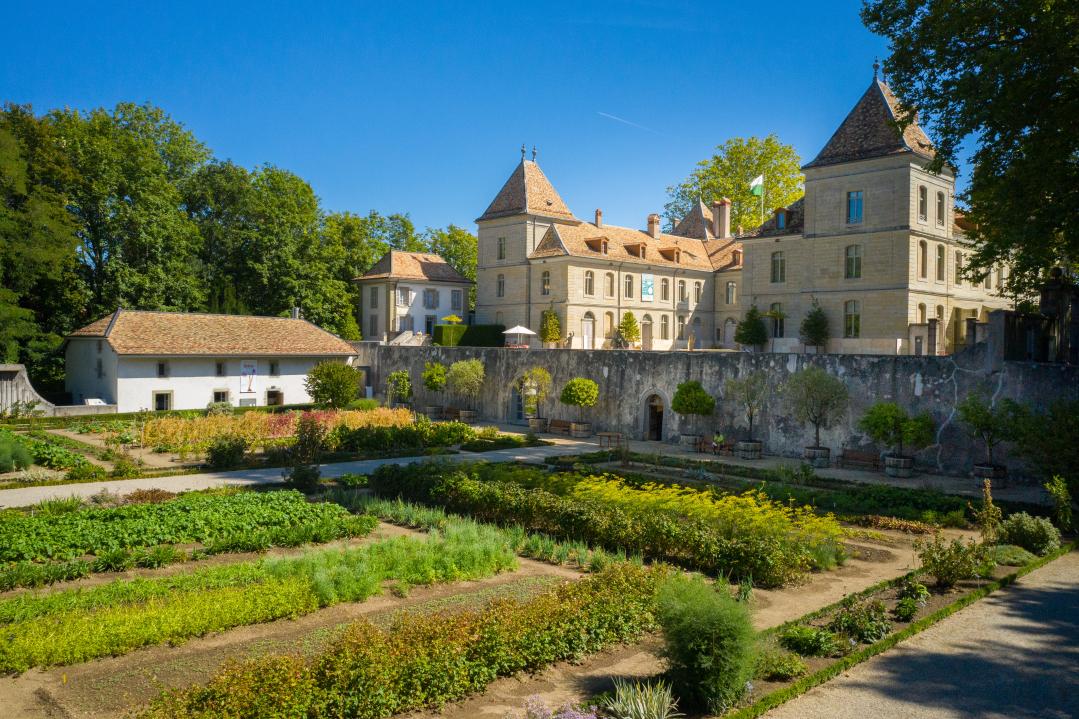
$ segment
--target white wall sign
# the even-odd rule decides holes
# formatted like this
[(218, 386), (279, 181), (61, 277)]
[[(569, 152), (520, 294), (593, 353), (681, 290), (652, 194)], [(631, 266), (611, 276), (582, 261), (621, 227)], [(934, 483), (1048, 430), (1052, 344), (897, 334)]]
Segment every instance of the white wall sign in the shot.
[(249, 394), (256, 393), (257, 364), (257, 360), (241, 360), (240, 381), (240, 394)]
[(654, 299), (654, 278), (652, 274), (642, 274), (641, 285), (641, 300), (645, 302), (652, 302)]

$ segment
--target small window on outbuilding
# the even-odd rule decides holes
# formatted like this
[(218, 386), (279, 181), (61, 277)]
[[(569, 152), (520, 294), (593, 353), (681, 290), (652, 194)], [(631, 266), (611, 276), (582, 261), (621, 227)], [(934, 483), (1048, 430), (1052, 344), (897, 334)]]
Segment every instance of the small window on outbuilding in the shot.
[(169, 371), (168, 363), (164, 361), (158, 361), (157, 366), (156, 372), (158, 378), (165, 378), (169, 376)]
[(269, 363), (269, 376), (279, 376), (280, 372), (279, 361), (275, 360), (271, 360)]
[(220, 377), (224, 377), (226, 374), (226, 362), (219, 360), (215, 362), (215, 376)]

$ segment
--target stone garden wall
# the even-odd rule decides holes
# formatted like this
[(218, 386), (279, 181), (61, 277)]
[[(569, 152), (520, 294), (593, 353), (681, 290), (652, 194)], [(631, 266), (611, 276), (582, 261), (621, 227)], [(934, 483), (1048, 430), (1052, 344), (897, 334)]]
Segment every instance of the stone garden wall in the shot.
[[(383, 395), (386, 374), (404, 368), (411, 374), (418, 409), (428, 404), (461, 405), (446, 396), (429, 396), (419, 379), (426, 361), (448, 364), (463, 359), (478, 358), (485, 364), (487, 379), (476, 408), (484, 421), (513, 422), (516, 418), (515, 379), (526, 369), (537, 364), (551, 372), (554, 388), (540, 414), (555, 418), (576, 419), (576, 409), (558, 404), (557, 397), (563, 383), (576, 376), (589, 377), (600, 385), (599, 403), (583, 417), (598, 431), (620, 431), (637, 440), (646, 438), (649, 399), (658, 394), (663, 404), (663, 438), (673, 442), (680, 433), (680, 418), (670, 411), (670, 402), (678, 383), (695, 378), (718, 400), (715, 414), (696, 431), (718, 431), (733, 439), (745, 438), (747, 424), (739, 407), (724, 398), (724, 381), (755, 370), (765, 371), (774, 387), (757, 422), (756, 437), (764, 441), (766, 453), (800, 457), (803, 447), (813, 443), (812, 429), (791, 419), (779, 390), (790, 374), (812, 363), (845, 380), (853, 401), (841, 424), (822, 433), (822, 443), (836, 454), (842, 448), (874, 450), (856, 425), (866, 408), (878, 401), (894, 401), (914, 412), (930, 411), (937, 423), (936, 444), (918, 454), (918, 464), (936, 472), (966, 474), (982, 448), (972, 443), (959, 421), (954, 407), (970, 390), (981, 389), (995, 399), (1008, 397), (1037, 408), (1056, 398), (1079, 399), (1079, 368), (1067, 365), (1000, 361), (986, 342), (957, 354), (943, 357), (779, 354), (735, 352), (649, 352), (634, 350), (586, 350), (417, 347), (397, 347), (364, 343), (357, 347), (358, 365), (369, 368), (368, 380), (378, 397)], [(1008, 460), (1013, 476), (1022, 476), (1021, 464)]]

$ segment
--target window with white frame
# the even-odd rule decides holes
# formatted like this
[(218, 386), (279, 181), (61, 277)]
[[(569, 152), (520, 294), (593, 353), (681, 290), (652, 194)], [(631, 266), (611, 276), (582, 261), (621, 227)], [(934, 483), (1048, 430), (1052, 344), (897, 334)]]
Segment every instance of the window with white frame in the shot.
[(703, 287), (701, 281), (694, 282), (694, 303), (700, 303), (702, 297), (702, 293)]
[(463, 310), (463, 290), (456, 289), (451, 291), (451, 310)]
[(849, 191), (847, 194), (847, 201), (846, 224), (860, 224), (863, 220), (863, 191)]
[(849, 300), (844, 303), (844, 338), (858, 338), (860, 335), (860, 306), (858, 300)]
[(944, 281), (946, 274), (946, 252), (943, 244), (938, 244), (936, 248), (936, 279), (939, 281)]
[(927, 247), (927, 243), (922, 239), (919, 243), (919, 256), (918, 260), (919, 264), (919, 277), (923, 279), (927, 279), (927, 266), (928, 262)]
[(687, 297), (686, 282), (683, 280), (679, 280), (677, 285), (678, 291), (678, 301), (683, 303), (687, 301)]
[(616, 286), (614, 273), (609, 272), (605, 274), (605, 296), (612, 299), (615, 295)]
[(670, 285), (669, 280), (665, 279), (661, 279), (661, 301), (667, 302), (670, 298)]
[(411, 305), (414, 297), (414, 290), (410, 287), (397, 287), (397, 305), (406, 307)]
[(660, 338), (667, 341), (670, 337), (670, 320), (668, 315), (662, 315), (661, 318)]
[(925, 185), (921, 185), (918, 189), (918, 220), (925, 222), (928, 218), (928, 191)]
[(964, 265), (963, 253), (957, 250), (954, 254), (954, 263), (955, 267), (954, 272), (954, 284), (958, 286), (962, 284), (963, 275), (962, 277)]
[(626, 274), (624, 280), (624, 296), (628, 299), (632, 299), (634, 295), (634, 279), (632, 275)]
[(378, 308), (379, 296), (380, 292), (378, 287), (371, 287), (369, 293), (370, 302), (369, 302), (371, 310), (372, 309)]
[(856, 279), (861, 278), (862, 270), (862, 254), (861, 245), (856, 244), (845, 247), (845, 279)]
[(496, 282), (496, 296), (500, 298), (505, 296), (505, 276), (502, 274), (498, 274)]
[(678, 316), (677, 321), (677, 334), (676, 338), (679, 340), (684, 340), (685, 336), (686, 318), (683, 316)]
[(222, 403), (229, 403), (229, 390), (213, 390), (213, 401), (215, 404)]
[(770, 307), (770, 312), (772, 315), (772, 338), (782, 338), (784, 335), (784, 317), (781, 303), (772, 303)]
[(734, 305), (737, 301), (737, 285), (735, 281), (726, 281), (726, 305)]
[(424, 290), (423, 297), (423, 305), (425, 309), (437, 309), (439, 306), (439, 291), (436, 289), (429, 288)]
[(785, 283), (785, 259), (783, 251), (776, 251), (771, 254), (771, 283)]
[(584, 274), (584, 294), (587, 296), (594, 296), (594, 272), (588, 269)]
[(946, 217), (946, 196), (944, 192), (938, 190), (936, 197), (936, 224), (939, 226), (944, 226)]
[(544, 271), (541, 275), (541, 294), (545, 296), (550, 295), (551, 287), (551, 276), (550, 271)]

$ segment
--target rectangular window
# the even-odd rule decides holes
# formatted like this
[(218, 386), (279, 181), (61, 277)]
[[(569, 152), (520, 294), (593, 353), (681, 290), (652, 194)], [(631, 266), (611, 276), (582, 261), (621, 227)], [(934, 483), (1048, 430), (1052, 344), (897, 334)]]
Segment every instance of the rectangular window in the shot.
[(168, 362), (157, 362), (157, 377), (162, 378), (168, 377)]
[(414, 296), (412, 288), (408, 287), (399, 287), (397, 291), (397, 302), (398, 306), (404, 306), (406, 307), (411, 305)]
[(685, 340), (685, 333), (686, 321), (684, 316), (679, 316), (677, 319), (677, 340)]
[(167, 411), (172, 409), (172, 391), (165, 391), (163, 392), (153, 392), (153, 405), (155, 411)]
[(370, 308), (373, 309), (378, 308), (379, 292), (379, 287), (370, 287)]
[(847, 213), (846, 220), (847, 224), (860, 224), (863, 220), (863, 191), (851, 191), (847, 193)]
[(857, 279), (861, 277), (861, 245), (851, 245), (846, 248), (845, 255), (845, 279)]
[(98, 380), (104, 377), (103, 363), (101, 358), (98, 358), (96, 362), (96, 373)]
[(279, 362), (275, 360), (271, 360), (269, 363), (269, 376), (279, 376), (280, 374)]
[(860, 309), (858, 301), (852, 300), (844, 303), (844, 337), (849, 338), (858, 338), (860, 335)]
[(958, 286), (962, 284), (963, 260), (963, 253), (956, 251), (954, 257), (955, 267), (954, 280), (954, 284)]
[(376, 340), (379, 334), (379, 321), (378, 315), (374, 314), (369, 316), (369, 330), (367, 339)]
[(772, 337), (781, 339), (784, 335), (784, 318), (781, 303), (773, 303), (770, 307), (770, 313), (772, 316)]
[(946, 197), (944, 192), (937, 192), (937, 205), (936, 224), (939, 226), (945, 226), (946, 204)]
[(497, 260), (504, 260), (506, 257), (506, 237), (499, 237), (497, 241)]
[(773, 252), (771, 256), (771, 283), (785, 283), (785, 261), (784, 252), (779, 252)]
[(451, 290), (451, 310), (462, 310), (463, 306), (463, 290)]
[(625, 298), (630, 299), (634, 298), (634, 283), (633, 276), (627, 274), (624, 279), (625, 289), (625, 293), (624, 291)]
[(215, 361), (215, 376), (220, 377), (224, 377), (226, 373), (226, 363), (223, 361)]
[(213, 390), (213, 403), (229, 403), (229, 394), (228, 390)]
[(918, 219), (923, 222), (927, 220), (928, 214), (928, 189), (924, 186), (919, 186), (918, 191)]
[(429, 335), (433, 335), (433, 331), (437, 318), (435, 315), (425, 315), (425, 333)]
[(737, 300), (736, 294), (737, 294), (736, 281), (728, 281), (726, 284), (726, 304), (731, 305), (735, 304)]
[(407, 331), (412, 331), (414, 328), (414, 321), (412, 315), (404, 315), (399, 317), (398, 318), (398, 331), (402, 332)]
[(423, 304), (425, 309), (437, 309), (439, 306), (439, 293), (437, 289), (424, 289)]

